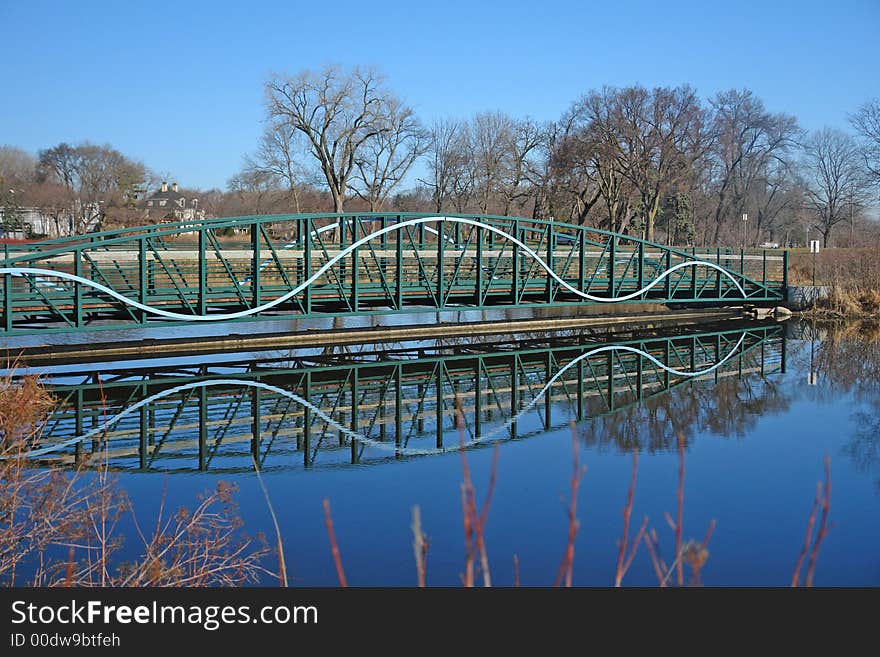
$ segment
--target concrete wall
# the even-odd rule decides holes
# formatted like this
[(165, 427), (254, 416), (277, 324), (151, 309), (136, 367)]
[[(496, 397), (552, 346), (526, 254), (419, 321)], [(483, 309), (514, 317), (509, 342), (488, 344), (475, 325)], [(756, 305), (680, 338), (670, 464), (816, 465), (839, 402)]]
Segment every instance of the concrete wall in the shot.
[(831, 287), (825, 286), (788, 286), (787, 293), (786, 305), (789, 309), (796, 310), (804, 310), (811, 307), (815, 301), (829, 297)]

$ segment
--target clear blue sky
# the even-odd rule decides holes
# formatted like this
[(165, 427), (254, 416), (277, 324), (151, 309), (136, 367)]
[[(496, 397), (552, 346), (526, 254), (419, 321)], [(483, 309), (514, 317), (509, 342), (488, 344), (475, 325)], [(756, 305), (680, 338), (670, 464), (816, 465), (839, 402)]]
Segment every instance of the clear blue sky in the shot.
[(703, 0), (668, 2), (521, 0), (490, 2), (447, 0), (440, 2), (304, 2), (297, 0), (273, 2), (131, 2), (0, 0), (0, 53), (4, 70), (0, 98), (0, 141), (34, 152), (62, 141), (108, 143), (187, 186), (222, 187), (257, 141), (263, 116), (263, 83), (272, 72), (292, 72), (329, 63), (374, 65), (384, 72), (392, 89), (407, 100), (427, 122), (441, 115), (467, 116), (476, 111), (500, 109), (542, 120), (556, 118), (584, 91), (604, 85), (693, 85), (703, 97), (736, 86), (754, 90), (772, 110), (796, 114), (804, 127), (845, 126), (846, 117), (868, 98), (880, 96), (880, 0), (714, 2)]

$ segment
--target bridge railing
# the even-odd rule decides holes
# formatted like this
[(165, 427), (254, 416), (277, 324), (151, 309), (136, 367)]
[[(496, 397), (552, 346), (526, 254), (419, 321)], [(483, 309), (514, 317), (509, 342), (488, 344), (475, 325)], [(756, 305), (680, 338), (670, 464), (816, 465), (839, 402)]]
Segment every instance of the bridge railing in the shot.
[(690, 303), (770, 302), (782, 299), (788, 261), (779, 252), (678, 249), (592, 228), (550, 221), (497, 216), (392, 214), (324, 215), (281, 215), (217, 219), (135, 228), (6, 248), (0, 272), (3, 289), (3, 329), (13, 331), (28, 323), (77, 329), (102, 318), (116, 325), (164, 320), (207, 321), (246, 319), (269, 313), (303, 317), (321, 313), (394, 312), (417, 308), (482, 307), (497, 305), (645, 302)]

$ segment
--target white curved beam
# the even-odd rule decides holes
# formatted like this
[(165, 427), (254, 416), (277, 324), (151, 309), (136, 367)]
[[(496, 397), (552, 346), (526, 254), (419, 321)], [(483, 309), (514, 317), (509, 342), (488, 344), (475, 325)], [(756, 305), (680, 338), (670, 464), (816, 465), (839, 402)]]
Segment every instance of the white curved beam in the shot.
[(335, 420), (309, 401), (287, 390), (261, 382), (236, 379), (221, 379), (184, 384), (167, 389), (143, 399), (115, 415), (105, 420), (103, 424), (86, 433), (59, 443), (27, 452), (23, 456), (30, 458), (46, 455), (99, 435), (122, 419), (150, 403), (186, 390), (220, 386), (230, 386), (257, 388), (283, 396), (309, 409), (328, 424), (350, 439), (374, 447), (405, 455), (428, 455), (468, 448), (492, 440), (515, 423), (535, 405), (551, 388), (554, 383), (569, 369), (583, 360), (597, 354), (612, 351), (622, 351), (640, 355), (664, 370), (681, 377), (697, 377), (710, 373), (721, 366), (737, 352), (745, 339), (745, 333), (726, 356), (713, 366), (692, 372), (671, 368), (643, 350), (625, 345), (607, 345), (595, 348), (575, 358), (551, 377), (529, 403), (504, 423), (488, 433), (449, 448), (419, 449), (406, 448), (373, 439), (353, 431)]
[(25, 276), (48, 276), (72, 281), (93, 288), (134, 308), (165, 318), (183, 321), (220, 321), (238, 319), (263, 312), (287, 301), (303, 291), (354, 250), (372, 240), (404, 227), (439, 221), (464, 224), (492, 232), (511, 242), (532, 258), (562, 287), (574, 294), (589, 301), (611, 303), (629, 300), (646, 293), (676, 271), (685, 267), (705, 266), (716, 270), (731, 280), (744, 299), (747, 297), (745, 290), (729, 271), (717, 264), (702, 260), (691, 260), (676, 264), (662, 273), (646, 286), (629, 294), (617, 297), (601, 297), (578, 290), (560, 277), (538, 254), (517, 238), (496, 227), (466, 218), (437, 216), (410, 219), (376, 231), (354, 242), (328, 261), (306, 280), (288, 292), (260, 306), (232, 313), (222, 313), (207, 315), (193, 315), (169, 311), (143, 304), (97, 282), (65, 272), (39, 268), (20, 267), (0, 268), (0, 275)]

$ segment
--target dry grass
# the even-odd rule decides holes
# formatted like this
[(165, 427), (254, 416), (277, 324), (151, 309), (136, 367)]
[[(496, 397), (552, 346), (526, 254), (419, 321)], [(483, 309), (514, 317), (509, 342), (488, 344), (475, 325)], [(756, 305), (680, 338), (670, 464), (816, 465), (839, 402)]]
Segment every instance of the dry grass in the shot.
[[(819, 315), (854, 317), (875, 316), (880, 315), (880, 248), (854, 248), (852, 249), (825, 249), (816, 256), (816, 284), (829, 287), (829, 295), (817, 303), (813, 313)], [(792, 252), (789, 279), (792, 285), (811, 285), (813, 279), (812, 270), (813, 266), (812, 255), (804, 252)]]

